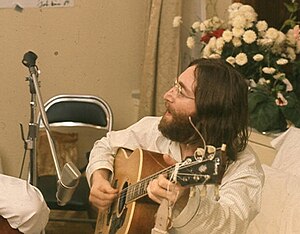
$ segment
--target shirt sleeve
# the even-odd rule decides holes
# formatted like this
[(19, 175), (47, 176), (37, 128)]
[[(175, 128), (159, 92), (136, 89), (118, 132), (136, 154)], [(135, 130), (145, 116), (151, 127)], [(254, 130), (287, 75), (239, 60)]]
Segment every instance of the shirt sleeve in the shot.
[(49, 215), (49, 210), (40, 191), (35, 187), (29, 184), (27, 181), (13, 177), (0, 174), (0, 215), (6, 219), (10, 225), (12, 227), (19, 230), (21, 232), (27, 234), (37, 234), (41, 232), (45, 227), (48, 221)]
[(195, 194), (189, 198), (187, 205), (177, 217), (173, 221), (173, 227), (170, 233), (221, 233), (245, 233), (250, 223), (258, 213), (260, 209), (262, 188), (264, 181), (264, 175), (260, 165), (255, 156), (249, 153), (249, 150), (248, 153), (244, 153), (244, 155), (232, 165), (228, 169), (223, 178), (220, 188), (220, 199), (216, 200), (214, 197), (214, 189), (213, 185), (208, 185), (206, 196), (201, 196), (203, 187), (198, 185), (195, 189)]
[(92, 150), (90, 156), (89, 163), (86, 170), (87, 179), (90, 186), (91, 174), (92, 176), (93, 172), (99, 169), (107, 169), (111, 171), (113, 177), (113, 170), (114, 158), (118, 148), (122, 147), (131, 150), (133, 150), (137, 148), (141, 148), (155, 151), (160, 153), (159, 145), (161, 145), (157, 143), (158, 135), (160, 134), (157, 128), (158, 122), (160, 121), (160, 117), (145, 117), (136, 123), (127, 128), (123, 130), (109, 132), (106, 136), (95, 142)]

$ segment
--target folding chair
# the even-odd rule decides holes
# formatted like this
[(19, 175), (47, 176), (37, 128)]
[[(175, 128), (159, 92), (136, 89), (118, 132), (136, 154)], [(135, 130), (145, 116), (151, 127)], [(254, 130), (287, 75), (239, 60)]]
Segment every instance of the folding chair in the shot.
[[(45, 109), (55, 146), (58, 158), (60, 163), (60, 167), (69, 160), (74, 160), (77, 162), (73, 162), (83, 174), (88, 162), (89, 153), (95, 141), (105, 135), (107, 132), (112, 130), (113, 121), (113, 117), (111, 108), (102, 98), (89, 95), (58, 95), (48, 100), (45, 104)], [(56, 199), (57, 183), (57, 178), (51, 153), (44, 129), (44, 125), (41, 119), (41, 115), (39, 115), (37, 120), (39, 124), (39, 134), (37, 148), (37, 186), (41, 191), (50, 210), (79, 211), (90, 211), (89, 196), (89, 187), (84, 175), (81, 176), (79, 183), (70, 201), (64, 206), (59, 206)], [(95, 218), (77, 218), (71, 217), (58, 219), (49, 217), (51, 221), (91, 222), (96, 223)], [(52, 173), (47, 173), (47, 171), (52, 171)], [(40, 173), (43, 169), (45, 172)], [(64, 156), (64, 159), (59, 157)]]

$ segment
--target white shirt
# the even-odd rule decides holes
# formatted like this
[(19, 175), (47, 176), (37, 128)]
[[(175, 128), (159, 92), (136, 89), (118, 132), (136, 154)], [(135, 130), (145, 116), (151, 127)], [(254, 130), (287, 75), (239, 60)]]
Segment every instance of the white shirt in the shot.
[[(190, 198), (186, 206), (178, 216), (173, 221), (173, 228), (168, 232), (173, 233), (191, 234), (208, 233), (245, 233), (249, 224), (258, 213), (260, 209), (262, 187), (264, 182), (264, 175), (260, 164), (252, 149), (248, 146), (243, 152), (238, 154), (237, 159), (234, 163), (229, 166), (222, 180), (220, 187), (220, 199), (216, 201), (213, 195), (213, 188), (209, 186), (206, 197), (200, 197), (200, 192), (201, 186), (196, 186), (196, 191), (194, 196)], [(87, 177), (89, 184), (92, 173), (96, 170), (102, 168), (108, 169), (113, 173), (114, 156), (118, 148), (122, 147), (134, 150), (134, 149), (139, 148), (170, 155), (177, 161), (181, 161), (181, 156), (179, 143), (170, 140), (164, 137), (158, 129), (160, 117), (145, 117), (138, 122), (124, 130), (108, 132), (107, 136), (96, 142), (91, 152), (90, 159), (87, 169)]]
[(10, 225), (12, 227), (19, 230), (21, 232), (27, 234), (36, 234), (40, 233), (45, 227), (48, 221), (49, 215), (49, 209), (46, 204), (40, 191), (35, 187), (29, 184), (27, 181), (13, 177), (0, 174), (0, 215), (6, 219)]

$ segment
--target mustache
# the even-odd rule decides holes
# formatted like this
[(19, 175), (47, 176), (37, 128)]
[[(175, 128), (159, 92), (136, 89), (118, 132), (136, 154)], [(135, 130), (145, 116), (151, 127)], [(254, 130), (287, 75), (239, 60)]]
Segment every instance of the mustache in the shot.
[(176, 114), (175, 109), (171, 107), (169, 103), (167, 102), (165, 102), (166, 112), (168, 112), (172, 114)]

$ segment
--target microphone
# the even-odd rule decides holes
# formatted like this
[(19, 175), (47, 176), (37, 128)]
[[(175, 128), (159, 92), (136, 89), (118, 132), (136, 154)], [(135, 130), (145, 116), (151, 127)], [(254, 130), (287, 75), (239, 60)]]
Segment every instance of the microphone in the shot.
[(75, 190), (79, 183), (79, 179), (81, 175), (80, 171), (77, 168), (72, 162), (68, 162), (70, 163), (66, 163), (62, 171), (60, 180), (58, 180), (57, 185), (57, 190), (56, 194), (57, 202), (59, 206), (63, 206), (67, 204), (68, 201), (70, 201)]
[(30, 68), (30, 67), (34, 67), (35, 65), (36, 60), (38, 57), (34, 52), (30, 51), (26, 53), (25, 53), (23, 57), (22, 63), (27, 67)]

